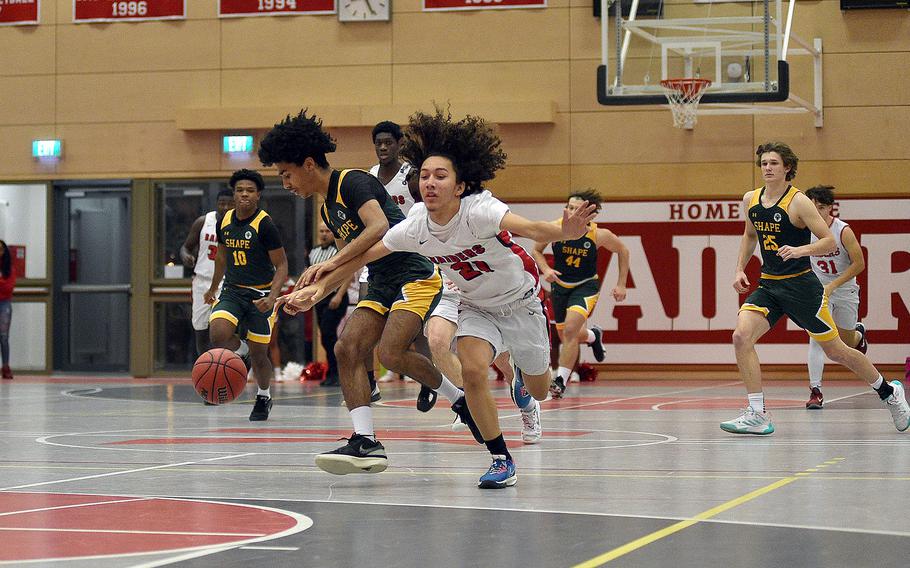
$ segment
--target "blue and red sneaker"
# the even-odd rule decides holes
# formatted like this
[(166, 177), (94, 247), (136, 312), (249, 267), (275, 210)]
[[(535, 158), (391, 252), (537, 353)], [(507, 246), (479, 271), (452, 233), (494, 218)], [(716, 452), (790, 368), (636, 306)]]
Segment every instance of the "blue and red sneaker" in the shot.
[(495, 489), (513, 486), (517, 481), (517, 477), (514, 462), (510, 459), (503, 455), (493, 455), (493, 460), (492, 464), (486, 473), (479, 480), (479, 488)]

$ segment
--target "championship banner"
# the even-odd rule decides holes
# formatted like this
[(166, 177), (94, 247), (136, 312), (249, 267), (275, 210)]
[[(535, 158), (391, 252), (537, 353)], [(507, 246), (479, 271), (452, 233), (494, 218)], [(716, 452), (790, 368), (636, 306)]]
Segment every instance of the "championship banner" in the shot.
[[(618, 276), (618, 264), (608, 251), (600, 250), (601, 295), (589, 322), (603, 327), (608, 364), (676, 364), (703, 365), (736, 363), (731, 339), (739, 308), (747, 294), (738, 295), (732, 286), (743, 229), (742, 202), (738, 200), (706, 201), (606, 202), (596, 222), (616, 233), (631, 252), (627, 300), (618, 304), (609, 296)], [(866, 325), (870, 359), (877, 364), (902, 364), (910, 354), (910, 217), (910, 199), (841, 199), (836, 205), (835, 214), (851, 226), (863, 250), (866, 268), (856, 279), (860, 287), (859, 318)], [(784, 317), (758, 342), (757, 349), (762, 364), (806, 364), (808, 335)], [(549, 203), (510, 205), (511, 211), (531, 219), (560, 219), (564, 204)], [(760, 269), (758, 248), (746, 271), (752, 290), (757, 286)], [(525, 239), (518, 239), (526, 249), (534, 245)], [(582, 358), (590, 359), (590, 351), (581, 349)]]
[(104, 0), (74, 0), (73, 19), (74, 23), (134, 21), (185, 19), (185, 0), (132, 0), (126, 1)]
[(423, 0), (423, 11), (444, 11), (467, 10), (508, 9), (527, 8), (545, 8), (547, 5), (547, 0)]
[(279, 16), (284, 15), (299, 15), (332, 14), (336, 11), (335, 0), (219, 0), (219, 17)]
[(39, 0), (0, 0), (0, 26), (11, 25), (35, 25), (39, 23), (40, 15), (40, 7)]

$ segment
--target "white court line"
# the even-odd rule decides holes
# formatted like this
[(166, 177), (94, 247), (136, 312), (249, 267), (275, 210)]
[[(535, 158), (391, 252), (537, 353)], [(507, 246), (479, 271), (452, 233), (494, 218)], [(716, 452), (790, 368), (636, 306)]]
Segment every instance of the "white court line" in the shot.
[(244, 453), (227, 456), (224, 456), (171, 464), (165, 464), (129, 470), (118, 471), (72, 478), (34, 483), (8, 487), (0, 488), (0, 492), (42, 486), (108, 477), (161, 469), (191, 465), (207, 462), (244, 457), (257, 454), (253, 453)]
[(203, 532), (167, 531), (122, 530), (108, 529), (71, 529), (51, 527), (46, 528), (40, 527), (0, 527), (0, 531), (16, 532), (21, 531), (44, 532), (53, 532), (114, 534), (160, 535), (189, 536), (214, 536), (254, 538), (266, 536), (268, 533), (225, 533)]
[[(686, 393), (691, 392), (696, 392), (701, 390), (722, 387), (741, 385), (741, 381), (732, 382), (709, 385), (673, 391), (645, 394), (612, 400), (581, 404), (556, 408), (545, 409), (541, 408), (541, 413), (575, 409), (606, 405), (633, 400)], [(500, 418), (508, 418), (520, 416), (520, 414), (501, 415)]]
[[(17, 565), (79, 560), (158, 556), (165, 554), (185, 553), (178, 556), (139, 564), (132, 564), (131, 568), (152, 568), (166, 565), (181, 561), (204, 556), (259, 542), (265, 542), (285, 537), (307, 530), (314, 524), (311, 518), (296, 512), (258, 505), (225, 501), (218, 501), (212, 500), (208, 497), (197, 498), (187, 497), (124, 495), (131, 497), (140, 497), (152, 499), (164, 499), (234, 506), (274, 512), (282, 514), (295, 520), (297, 524), (281, 532), (243, 540), (228, 544), (209, 545), (168, 550), (131, 553), (94, 555), (68, 558), (43, 558), (28, 560), (0, 561), (0, 565)], [(77, 493), (81, 495), (94, 495), (103, 496), (103, 494), (95, 494)]]
[(148, 498), (131, 498), (129, 499), (114, 500), (91, 502), (93, 503), (84, 503), (41, 508), (6, 512), (0, 513), (0, 517), (13, 515), (66, 509), (108, 504), (124, 503), (148, 500)]
[(241, 546), (240, 549), (247, 550), (255, 550), (278, 551), (297, 551), (301, 549), (298, 547), (291, 547), (269, 546)]

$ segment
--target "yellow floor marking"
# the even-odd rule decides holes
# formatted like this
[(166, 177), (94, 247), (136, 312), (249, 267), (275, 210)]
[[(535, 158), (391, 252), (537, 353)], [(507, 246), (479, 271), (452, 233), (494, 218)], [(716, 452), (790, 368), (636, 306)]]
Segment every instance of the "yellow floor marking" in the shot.
[(718, 506), (698, 514), (691, 519), (679, 522), (623, 545), (582, 563), (576, 565), (571, 568), (595, 568), (661, 539), (683, 530), (701, 521), (709, 519), (723, 512), (798, 480), (797, 476), (791, 476), (724, 503)]
[(582, 563), (576, 565), (571, 568), (595, 568), (654, 542), (683, 530), (697, 523), (711, 518), (717, 515), (789, 484), (811, 474), (818, 469), (810, 468), (804, 471), (782, 479), (696, 515), (690, 519), (678, 522), (670, 526), (639, 538)]

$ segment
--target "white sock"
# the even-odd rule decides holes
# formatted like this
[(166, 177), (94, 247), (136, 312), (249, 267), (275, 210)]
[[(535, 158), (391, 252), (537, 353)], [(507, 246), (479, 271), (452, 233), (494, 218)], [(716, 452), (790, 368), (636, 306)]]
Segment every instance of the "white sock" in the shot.
[(449, 379), (443, 375), (441, 385), (436, 390), (437, 393), (445, 397), (452, 405), (464, 395), (463, 391), (449, 381)]
[(571, 369), (559, 366), (557, 372), (557, 376), (558, 376), (564, 379), (564, 381), (568, 381), (569, 378), (571, 374)]
[(595, 334), (592, 330), (588, 329), (587, 332), (587, 337), (585, 341), (585, 343), (589, 345), (593, 344), (596, 338)]
[(373, 423), (372, 408), (368, 405), (355, 408), (350, 410), (350, 414), (355, 433), (366, 437), (375, 441), (375, 435)]
[(240, 341), (240, 345), (235, 352), (239, 357), (243, 357), (250, 353), (250, 349), (248, 344), (245, 340), (241, 339)]
[(822, 381), (822, 377), (825, 361), (825, 356), (824, 351), (819, 343), (813, 339), (809, 339), (808, 361), (809, 381), (810, 387), (815, 387), (820, 388)]
[(880, 374), (879, 377), (876, 382), (875, 382), (871, 385), (873, 389), (879, 389), (882, 385), (884, 381), (883, 377)]
[(262, 389), (260, 386), (258, 389), (257, 396), (261, 396), (259, 395), (265, 396), (270, 398), (270, 388)]
[(764, 412), (765, 408), (764, 403), (764, 396), (762, 391), (757, 393), (748, 393), (747, 395), (750, 407), (758, 413)]

